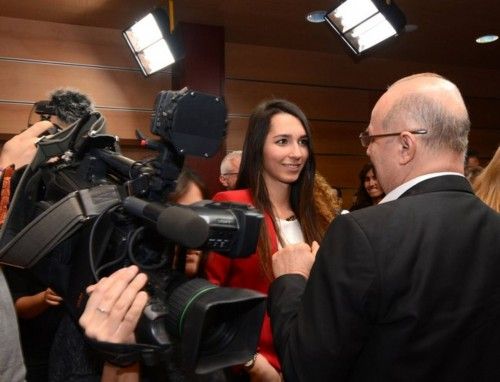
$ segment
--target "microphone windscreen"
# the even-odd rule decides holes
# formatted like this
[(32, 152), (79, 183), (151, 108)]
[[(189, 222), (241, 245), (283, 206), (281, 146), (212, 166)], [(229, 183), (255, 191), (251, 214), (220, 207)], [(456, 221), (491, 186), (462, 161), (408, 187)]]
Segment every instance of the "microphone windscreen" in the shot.
[(187, 208), (175, 206), (171, 206), (164, 209), (159, 215), (156, 226), (158, 232), (166, 238), (176, 243), (189, 248), (197, 248), (201, 246), (207, 241), (209, 234), (209, 226), (207, 222), (193, 211)]

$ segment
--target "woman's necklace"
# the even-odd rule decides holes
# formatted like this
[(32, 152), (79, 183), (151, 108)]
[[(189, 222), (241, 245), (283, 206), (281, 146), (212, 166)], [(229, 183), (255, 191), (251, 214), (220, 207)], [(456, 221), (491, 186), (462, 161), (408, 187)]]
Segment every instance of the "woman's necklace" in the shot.
[(284, 219), (284, 220), (289, 221), (295, 221), (297, 219), (295, 215), (294, 214), (290, 216)]

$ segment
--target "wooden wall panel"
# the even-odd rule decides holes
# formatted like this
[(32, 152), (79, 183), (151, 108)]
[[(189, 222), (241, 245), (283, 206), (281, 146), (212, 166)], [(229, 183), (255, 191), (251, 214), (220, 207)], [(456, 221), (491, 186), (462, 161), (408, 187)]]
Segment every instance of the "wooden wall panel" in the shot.
[(131, 140), (136, 140), (135, 131), (137, 129), (141, 131), (145, 135), (149, 137), (154, 137), (150, 131), (151, 111), (112, 110), (103, 108), (96, 109), (106, 118), (107, 124), (107, 130), (109, 134), (117, 135), (120, 139)]
[(287, 83), (342, 87), (349, 88), (384, 90), (387, 86), (400, 78), (411, 74), (425, 72), (436, 72), (456, 82), (465, 96), (470, 96), (500, 98), (500, 70), (486, 70), (474, 68), (442, 66), (402, 61), (392, 61), (368, 57), (356, 61), (348, 55), (336, 55), (319, 52), (283, 49), (273, 47), (255, 46), (232, 43), (226, 43), (226, 74), (228, 79), (240, 79)]
[(469, 98), (464, 98), (468, 109), (472, 127), (472, 129), (478, 128), (485, 129), (497, 129), (500, 133), (500, 98)]
[(160, 90), (169, 89), (171, 85), (171, 75), (163, 73), (151, 80), (147, 80), (140, 74), (135, 72), (116, 70), (105, 70), (93, 67), (67, 66), (21, 62), (4, 61), (0, 60), (0, 82), (5, 85), (0, 88), (0, 99), (5, 100), (34, 102), (41, 99), (45, 99), (50, 91), (58, 87), (74, 87), (89, 94), (94, 100), (97, 106), (142, 109), (151, 109), (156, 95)]
[(316, 158), (317, 169), (330, 183), (330, 184), (339, 186), (344, 189), (345, 188), (356, 189), (358, 186), (358, 179), (357, 181), (358, 174), (363, 165), (370, 161), (367, 156), (347, 156), (325, 155), (317, 155)]
[(121, 35), (121, 31), (112, 29), (80, 26), (20, 19), (0, 17), (0, 56), (5, 57), (56, 62), (76, 63), (88, 66), (92, 65), (128, 68), (133, 71), (140, 72), (125, 41)]
[(500, 129), (471, 129), (471, 132), (469, 136), (469, 147), (476, 149), (479, 153), (482, 164), (486, 164), (488, 160), (492, 158), (497, 148), (500, 144)]
[(376, 91), (336, 88), (263, 82), (232, 80), (228, 79), (226, 82), (225, 93), (229, 114), (247, 115), (263, 100), (273, 98), (284, 98), (296, 103), (303, 109), (309, 119), (353, 121), (364, 121), (368, 120), (373, 105), (381, 93)]
[[(364, 155), (365, 151), (360, 144), (358, 137), (359, 133), (366, 128), (366, 123), (352, 122), (336, 122), (311, 120), (310, 122), (313, 138), (314, 149), (317, 154), (328, 154), (357, 155)], [(229, 151), (242, 149), (247, 128), (248, 122), (248, 118), (231, 116), (229, 119), (228, 132), (226, 143)]]
[(32, 108), (32, 104), (20, 104), (4, 103), (0, 103), (0, 133), (4, 135), (6, 134), (9, 135), (16, 134), (20, 132), (26, 128), (28, 122), (29, 114)]

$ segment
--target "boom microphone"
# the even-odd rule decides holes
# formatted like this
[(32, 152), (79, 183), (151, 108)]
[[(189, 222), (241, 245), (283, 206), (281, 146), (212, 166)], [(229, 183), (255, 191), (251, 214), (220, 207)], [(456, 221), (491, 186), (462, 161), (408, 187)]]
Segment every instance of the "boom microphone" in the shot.
[(209, 226), (207, 222), (192, 210), (178, 206), (165, 206), (158, 203), (153, 203), (131, 196), (124, 198), (123, 206), (128, 212), (153, 224), (161, 235), (169, 240), (177, 243), (188, 248), (197, 248), (203, 245), (207, 241), (209, 234)]

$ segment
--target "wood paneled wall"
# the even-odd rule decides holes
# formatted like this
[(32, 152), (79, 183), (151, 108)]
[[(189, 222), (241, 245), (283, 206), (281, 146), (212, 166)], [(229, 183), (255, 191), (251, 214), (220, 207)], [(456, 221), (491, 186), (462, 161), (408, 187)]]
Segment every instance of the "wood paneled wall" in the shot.
[[(310, 119), (319, 171), (333, 184), (341, 187), (345, 195), (345, 207), (349, 206), (357, 184), (357, 173), (367, 158), (356, 137), (367, 125), (372, 107), (387, 85), (406, 75), (427, 71), (437, 72), (457, 83), (464, 95), (470, 112), (472, 123), (470, 145), (479, 151), (484, 162), (492, 155), (500, 140), (500, 70), (481, 70), (473, 68), (432, 66), (412, 62), (392, 61), (369, 58), (356, 62), (347, 56), (231, 43), (226, 43), (224, 93), (229, 113), (227, 150), (241, 149), (250, 111), (262, 100), (274, 97), (283, 97), (297, 103)], [(25, 128), (29, 112), (34, 102), (46, 98), (51, 90), (60, 87), (73, 87), (87, 93), (93, 98), (98, 110), (108, 119), (108, 130), (125, 141), (125, 154), (138, 159), (148, 154), (132, 144), (136, 127), (148, 134), (150, 117), (155, 97), (161, 89), (172, 89), (172, 72), (168, 70), (148, 78), (142, 76), (118, 30), (78, 26), (0, 17), (0, 138), (5, 139)]]
[(362, 166), (368, 159), (357, 137), (368, 124), (372, 107), (389, 84), (404, 76), (420, 72), (436, 72), (454, 81), (463, 92), (471, 116), (472, 126), (470, 145), (479, 151), (485, 164), (500, 142), (500, 72), (467, 68), (432, 66), (409, 62), (401, 62), (367, 58), (355, 63), (350, 57), (314, 52), (226, 43), (226, 77), (225, 94), (229, 112), (229, 125), (227, 143), (228, 150), (241, 149), (249, 116), (253, 108), (262, 100), (277, 97), (288, 99), (298, 104), (304, 111), (311, 122), (318, 169), (332, 184), (343, 188), (345, 207), (349, 207), (358, 183), (357, 174)]
[[(27, 119), (33, 103), (39, 100), (46, 99), (52, 90), (61, 87), (75, 88), (89, 95), (94, 101), (98, 109), (108, 120), (108, 131), (126, 140), (135, 140), (135, 128), (139, 129), (148, 135), (150, 117), (156, 95), (160, 90), (171, 89), (172, 75), (169, 70), (146, 79), (141, 73), (121, 35), (121, 31), (110, 29), (79, 26), (0, 17), (0, 118), (0, 134), (5, 138), (17, 133), (26, 127)], [(132, 144), (129, 151), (135, 157), (145, 156), (146, 152), (134, 149)]]

